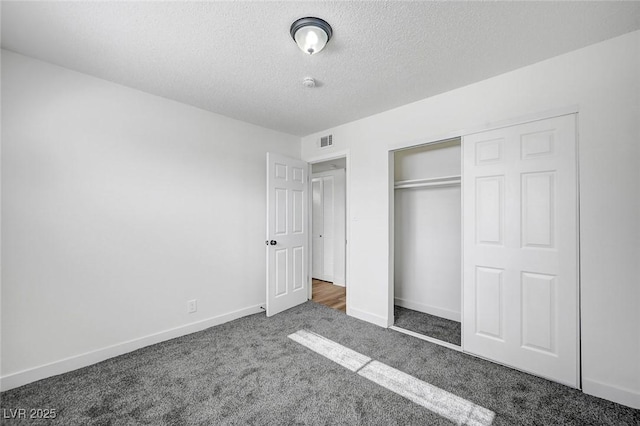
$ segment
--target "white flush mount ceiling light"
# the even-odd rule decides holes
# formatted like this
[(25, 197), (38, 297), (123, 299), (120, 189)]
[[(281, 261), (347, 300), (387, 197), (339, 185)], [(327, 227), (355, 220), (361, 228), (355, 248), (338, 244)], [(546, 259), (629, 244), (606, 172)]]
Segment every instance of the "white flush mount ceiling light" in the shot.
[(332, 28), (327, 22), (319, 18), (311, 17), (306, 17), (297, 20), (291, 25), (290, 34), (300, 49), (304, 52), (310, 55), (320, 52), (331, 38), (332, 34)]

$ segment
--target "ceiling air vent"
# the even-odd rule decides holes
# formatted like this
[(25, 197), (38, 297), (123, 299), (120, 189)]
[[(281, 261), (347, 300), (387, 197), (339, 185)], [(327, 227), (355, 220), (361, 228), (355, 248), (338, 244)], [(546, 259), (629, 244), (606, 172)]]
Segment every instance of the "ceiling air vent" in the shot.
[(332, 135), (328, 135), (320, 138), (320, 148), (323, 148), (328, 147), (333, 145), (332, 139)]

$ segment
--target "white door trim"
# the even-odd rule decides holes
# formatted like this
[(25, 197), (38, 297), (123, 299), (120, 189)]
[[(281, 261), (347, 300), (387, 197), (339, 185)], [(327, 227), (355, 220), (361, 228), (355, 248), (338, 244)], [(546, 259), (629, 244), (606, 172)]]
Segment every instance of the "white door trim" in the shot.
[[(462, 171), (463, 162), (462, 149), (462, 135), (453, 136), (449, 135), (447, 138), (438, 140), (431, 140), (427, 142), (422, 142), (415, 145), (389, 150), (388, 154), (389, 168), (388, 186), (389, 206), (389, 264), (388, 268), (389, 272), (388, 303), (387, 327), (403, 332), (404, 330), (394, 325), (395, 285), (395, 152), (405, 150), (432, 145), (436, 145), (449, 142), (456, 139), (460, 141), (461, 148), (460, 165), (460, 170)], [(461, 262), (460, 275), (461, 279), (460, 281), (461, 293), (460, 300), (461, 346), (459, 347), (428, 336), (424, 339), (436, 344), (447, 347), (453, 346), (463, 351), (464, 329), (464, 315), (463, 304), (464, 288), (462, 279), (464, 270), (463, 253), (464, 246), (463, 245), (464, 238), (462, 222), (463, 202), (463, 188), (464, 182), (461, 180), (461, 189), (460, 193), (461, 201), (461, 249), (460, 256)], [(404, 334), (419, 334), (410, 331)]]
[[(313, 268), (310, 271), (311, 275), (318, 277), (322, 276), (321, 280), (329, 281), (336, 285), (345, 287), (346, 281), (346, 275), (336, 273), (336, 267), (344, 267), (346, 272), (346, 224), (347, 219), (346, 212), (346, 172), (344, 168), (339, 168), (311, 174), (311, 180), (312, 184), (310, 188), (311, 199), (313, 200), (313, 180), (319, 178), (334, 177), (333, 197), (334, 212), (336, 209), (337, 203), (336, 190), (340, 190), (344, 192), (344, 208), (341, 210), (345, 213), (342, 219), (342, 225), (344, 228), (344, 235), (341, 233), (334, 235), (334, 245), (333, 249), (334, 261), (334, 269), (331, 275), (315, 272)], [(336, 250), (340, 244), (340, 239), (344, 239), (343, 250), (345, 251), (345, 255), (340, 262), (337, 261), (338, 257)], [(313, 235), (314, 230), (313, 219), (310, 222), (310, 228), (312, 235), (311, 255), (313, 260)], [(323, 202), (324, 204), (324, 186), (326, 182), (322, 180)], [(333, 223), (337, 224), (336, 216), (334, 216)]]
[[(317, 163), (344, 158), (346, 161), (345, 186), (346, 230), (345, 229), (347, 243), (346, 244), (346, 285), (351, 282), (350, 274), (351, 270), (350, 263), (351, 255), (350, 255), (351, 225), (350, 201), (351, 187), (351, 162), (350, 149), (328, 152), (326, 154), (318, 155), (306, 160), (311, 170), (312, 165)], [(350, 292), (346, 291), (346, 314), (351, 316), (352, 306)], [(308, 291), (308, 299), (312, 300), (312, 283), (311, 274), (309, 274)], [(308, 268), (310, 272), (312, 258), (312, 252), (310, 251)], [(309, 200), (308, 210), (311, 215), (311, 196)], [(309, 248), (312, 244), (311, 237), (309, 234)], [(310, 182), (311, 177), (309, 177), (309, 186)]]

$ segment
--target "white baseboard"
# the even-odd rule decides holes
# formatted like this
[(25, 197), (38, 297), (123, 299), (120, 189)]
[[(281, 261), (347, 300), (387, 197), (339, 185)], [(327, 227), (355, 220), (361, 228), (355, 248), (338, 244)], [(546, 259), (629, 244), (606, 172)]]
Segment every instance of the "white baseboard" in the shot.
[(454, 321), (461, 322), (461, 313), (450, 310), (432, 306), (408, 300), (399, 298), (394, 298), (395, 305), (425, 313)]
[(611, 401), (637, 409), (640, 409), (640, 392), (589, 379), (583, 378), (582, 383), (582, 389), (584, 393)]
[(360, 310), (356, 308), (351, 308), (347, 305), (347, 315), (372, 323), (381, 327), (388, 328), (390, 325), (387, 318), (368, 312)]
[(346, 285), (346, 281), (344, 277), (334, 277), (333, 284), (339, 286), (345, 287)]
[(346, 286), (346, 279), (343, 277), (337, 277), (326, 275), (322, 275), (316, 274), (311, 278), (315, 279), (331, 283), (331, 284), (344, 287)]
[(125, 354), (144, 347), (196, 332), (249, 315), (262, 312), (262, 304), (245, 308), (225, 314), (170, 329), (96, 350), (66, 358), (58, 361), (10, 374), (0, 378), (0, 390), (3, 391), (18, 387), (39, 380), (71, 371), (97, 363), (113, 357)]
[(315, 279), (331, 283), (333, 283), (333, 276), (329, 275), (316, 274), (312, 275), (312, 278)]

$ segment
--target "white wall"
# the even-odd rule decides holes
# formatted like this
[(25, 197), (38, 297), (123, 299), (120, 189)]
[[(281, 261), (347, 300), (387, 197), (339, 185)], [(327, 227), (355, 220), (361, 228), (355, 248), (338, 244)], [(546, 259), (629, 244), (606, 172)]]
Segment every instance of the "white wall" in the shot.
[(350, 259), (349, 314), (386, 326), (392, 319), (389, 287), (391, 247), (389, 225), (392, 214), (388, 208), (391, 180), (389, 174), (389, 150), (422, 142), (438, 140), (464, 133), (464, 129), (487, 126), (504, 120), (575, 105), (579, 108), (579, 133), (582, 342), (583, 388), (586, 392), (640, 408), (640, 219), (640, 68), (640, 32), (635, 32), (468, 86), (303, 138), (302, 153), (304, 159), (312, 159), (321, 155), (315, 143), (320, 134), (332, 133), (334, 145), (329, 150), (350, 152), (350, 224), (349, 247)]
[(394, 301), (396, 305), (459, 322), (461, 321), (461, 290), (462, 286), (461, 265), (461, 187), (452, 187), (396, 189), (395, 200), (395, 228)]
[[(61, 372), (139, 347), (254, 312), (265, 302), (265, 152), (272, 151), (299, 158), (299, 138), (268, 130), (8, 52), (2, 51), (2, 385), (5, 389), (25, 382)], [(198, 299), (198, 313), (186, 313), (189, 299)]]
[(409, 149), (399, 150), (394, 153), (394, 181), (436, 178), (458, 175), (461, 175), (461, 156), (462, 154), (460, 138), (452, 140), (439, 142), (435, 144), (425, 145)]
[[(461, 252), (461, 186), (425, 187), (395, 189), (394, 197), (394, 304), (403, 307), (461, 322)], [(461, 175), (461, 150), (460, 139), (452, 141), (398, 151), (394, 154), (394, 173), (396, 181), (456, 176)]]

